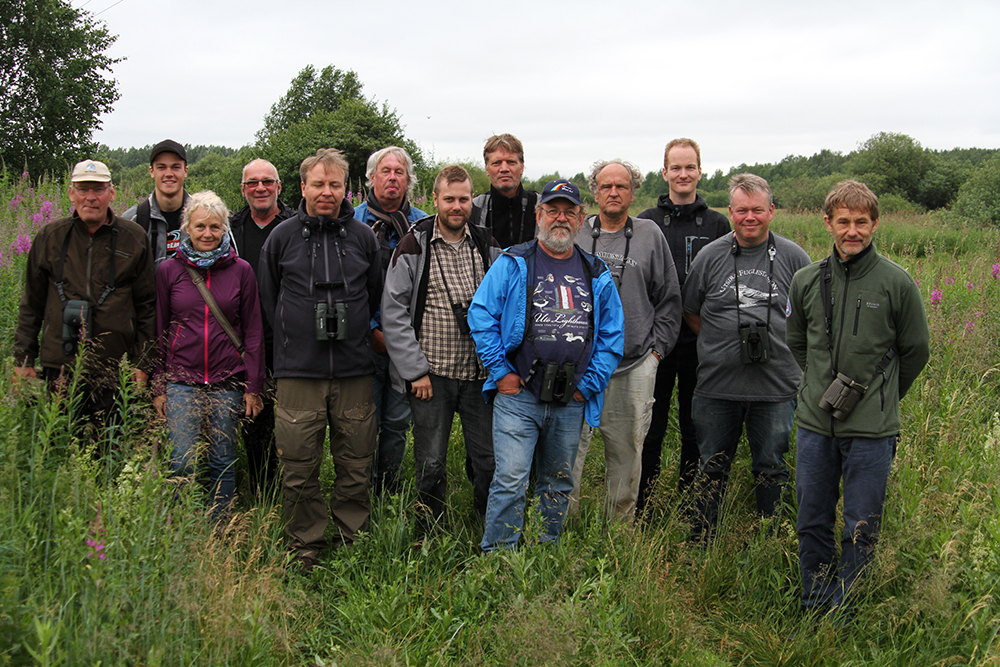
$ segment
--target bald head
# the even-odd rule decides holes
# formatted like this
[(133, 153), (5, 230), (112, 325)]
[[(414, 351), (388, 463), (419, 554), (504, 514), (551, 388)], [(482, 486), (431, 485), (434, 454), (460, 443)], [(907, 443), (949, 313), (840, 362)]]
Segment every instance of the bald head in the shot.
[(281, 185), (276, 168), (269, 161), (262, 159), (254, 159), (243, 168), (241, 191), (251, 210), (252, 217), (260, 226), (269, 223), (278, 212), (277, 200), (281, 190)]

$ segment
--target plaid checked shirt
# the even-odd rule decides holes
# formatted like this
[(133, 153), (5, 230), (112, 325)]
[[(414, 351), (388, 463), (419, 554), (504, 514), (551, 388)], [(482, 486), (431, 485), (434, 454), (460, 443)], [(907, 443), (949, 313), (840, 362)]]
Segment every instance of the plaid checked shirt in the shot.
[(468, 380), (483, 380), (488, 374), (476, 354), (474, 342), (470, 335), (464, 335), (460, 332), (452, 306), (452, 302), (467, 307), (484, 276), (481, 257), (475, 248), (467, 225), (461, 240), (453, 245), (441, 236), (439, 226), (435, 220), (430, 246), (428, 285), (419, 343), (433, 374), (451, 379)]

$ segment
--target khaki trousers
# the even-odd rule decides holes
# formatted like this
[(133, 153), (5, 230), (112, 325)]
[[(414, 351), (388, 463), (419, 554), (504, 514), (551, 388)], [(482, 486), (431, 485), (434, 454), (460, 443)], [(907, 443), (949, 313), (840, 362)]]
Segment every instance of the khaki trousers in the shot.
[[(643, 444), (651, 422), (657, 368), (659, 363), (651, 352), (642, 361), (629, 370), (612, 376), (605, 392), (600, 427), (604, 442), (606, 470), (605, 482), (606, 492), (604, 511), (605, 517), (631, 520), (635, 511), (641, 473)], [(592, 436), (592, 430), (585, 422), (574, 468), (574, 487), (570, 500), (570, 513), (577, 511), (580, 495), (581, 477)]]
[[(282, 483), (285, 532), (290, 548), (298, 554), (314, 557), (328, 544), (324, 536), (332, 514), (337, 533), (333, 539), (335, 546), (352, 543), (358, 532), (366, 528), (371, 509), (369, 491), (372, 456), (376, 446), (377, 426), (373, 401), (371, 376), (329, 379), (277, 378), (275, 433), (277, 453), (284, 469)], [(335, 480), (328, 513), (320, 484), (320, 471), (328, 423), (330, 427), (330, 448), (335, 470)]]

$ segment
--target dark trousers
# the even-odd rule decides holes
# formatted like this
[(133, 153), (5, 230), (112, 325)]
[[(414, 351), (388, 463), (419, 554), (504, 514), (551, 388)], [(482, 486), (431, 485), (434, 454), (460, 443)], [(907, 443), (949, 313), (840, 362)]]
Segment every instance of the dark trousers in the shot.
[(278, 462), (274, 443), (275, 409), (273, 382), (269, 379), (268, 385), (263, 395), (263, 409), (255, 420), (242, 420), (243, 441), (247, 459), (247, 469), (250, 490), (259, 499), (267, 497), (275, 491)]
[[(898, 440), (898, 435), (876, 438), (833, 438), (799, 427), (797, 432), (796, 495), (798, 506), (797, 526), (801, 574), (803, 583), (802, 603), (804, 607), (828, 608), (851, 604), (848, 598), (852, 588), (874, 556), (885, 499), (888, 479)], [(843, 485), (843, 509), (844, 529), (840, 539), (841, 555), (836, 566), (836, 513), (842, 481)]]
[[(80, 379), (78, 390), (82, 394), (76, 415), (82, 423), (102, 427), (118, 420), (115, 409), (115, 401), (118, 390), (117, 374), (103, 376), (95, 380), (89, 380), (86, 376)], [(49, 393), (63, 394), (68, 399), (74, 398), (67, 395), (73, 384), (73, 374), (67, 369), (43, 367), (42, 377), (45, 379)]]
[(642, 466), (636, 512), (641, 512), (646, 505), (653, 483), (660, 475), (663, 442), (669, 423), (671, 399), (676, 380), (678, 391), (679, 410), (678, 417), (681, 439), (678, 489), (682, 492), (686, 491), (696, 478), (700, 461), (697, 437), (691, 414), (691, 403), (697, 380), (697, 340), (679, 343), (662, 361), (658, 367), (654, 395), (651, 424), (643, 445)]
[(495, 466), (492, 433), (493, 407), (485, 402), (482, 392), (483, 381), (467, 381), (447, 378), (431, 374), (432, 399), (425, 401), (409, 394), (413, 423), (413, 436), (418, 502), (421, 506), (423, 521), (439, 519), (443, 514), (446, 497), (447, 464), (447, 452), (454, 414), (458, 413), (461, 420), (465, 446), (472, 473), (474, 507), (480, 518), (484, 517)]

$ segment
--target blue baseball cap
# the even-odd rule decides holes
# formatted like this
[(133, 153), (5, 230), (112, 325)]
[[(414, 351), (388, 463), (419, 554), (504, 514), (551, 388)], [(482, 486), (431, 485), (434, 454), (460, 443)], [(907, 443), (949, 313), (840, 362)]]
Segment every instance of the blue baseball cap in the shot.
[(546, 184), (541, 194), (539, 203), (546, 203), (557, 198), (564, 198), (579, 206), (582, 204), (581, 199), (580, 192), (577, 186), (568, 180), (562, 179), (556, 179)]

